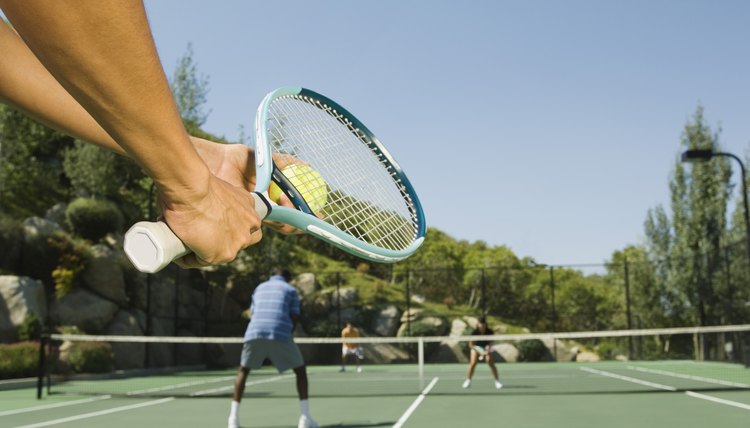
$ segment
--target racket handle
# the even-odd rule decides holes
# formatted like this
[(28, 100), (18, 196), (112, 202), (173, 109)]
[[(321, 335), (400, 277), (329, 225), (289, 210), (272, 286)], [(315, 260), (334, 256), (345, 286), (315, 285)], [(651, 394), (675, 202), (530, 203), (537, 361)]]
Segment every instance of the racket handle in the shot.
[[(173, 261), (191, 252), (184, 244), (172, 231), (164, 221), (152, 222), (142, 221), (135, 224), (126, 232), (124, 239), (124, 251), (137, 270), (147, 273), (155, 273), (163, 269)], [(271, 209), (270, 204), (264, 196), (258, 193), (250, 193), (253, 197), (257, 214), (263, 219), (267, 216)]]

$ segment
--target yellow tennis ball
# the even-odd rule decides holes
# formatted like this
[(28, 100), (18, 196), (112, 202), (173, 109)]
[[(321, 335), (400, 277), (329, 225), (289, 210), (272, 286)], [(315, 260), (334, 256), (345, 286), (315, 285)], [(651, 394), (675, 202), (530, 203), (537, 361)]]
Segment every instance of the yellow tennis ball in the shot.
[[(320, 173), (308, 165), (304, 164), (292, 164), (281, 170), (284, 175), (299, 192), (312, 211), (316, 213), (320, 211), (327, 203), (328, 189), (327, 185)], [(279, 199), (282, 193), (281, 189), (274, 183), (271, 183), (269, 190), (269, 198), (279, 204)]]

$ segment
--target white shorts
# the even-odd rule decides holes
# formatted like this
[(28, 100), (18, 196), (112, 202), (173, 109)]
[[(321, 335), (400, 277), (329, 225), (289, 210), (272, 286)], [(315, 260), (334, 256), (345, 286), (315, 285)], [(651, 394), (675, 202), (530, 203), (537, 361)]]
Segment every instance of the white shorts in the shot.
[(241, 366), (250, 369), (259, 369), (266, 358), (270, 359), (276, 369), (281, 373), (289, 369), (294, 369), (304, 365), (304, 361), (297, 345), (293, 341), (287, 342), (265, 339), (256, 339), (244, 342), (241, 357)]
[(354, 355), (359, 359), (363, 359), (364, 357), (362, 347), (350, 348), (345, 345), (342, 345), (342, 356)]

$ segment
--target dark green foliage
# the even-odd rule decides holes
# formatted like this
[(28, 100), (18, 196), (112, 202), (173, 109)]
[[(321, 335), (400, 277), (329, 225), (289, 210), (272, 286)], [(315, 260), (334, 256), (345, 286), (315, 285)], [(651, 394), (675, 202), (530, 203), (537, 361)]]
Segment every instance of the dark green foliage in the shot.
[(110, 344), (101, 342), (78, 342), (72, 344), (67, 351), (63, 360), (69, 370), (75, 373), (104, 373), (112, 370), (114, 363), (114, 355)]
[(542, 341), (537, 339), (532, 339), (528, 340), (523, 340), (517, 343), (516, 346), (519, 352), (517, 362), (532, 362), (553, 361), (554, 357)]
[(3, 248), (0, 252), (0, 275), (3, 272), (13, 272), (18, 270), (20, 266), (21, 254), (23, 246), (23, 234), (20, 222), (0, 214), (0, 248)]
[(35, 314), (30, 312), (24, 319), (22, 323), (18, 328), (18, 339), (22, 341), (39, 340), (41, 336), (42, 330), (42, 323), (40, 319)]
[(114, 233), (121, 232), (123, 225), (123, 219), (122, 214), (116, 205), (108, 201), (83, 198), (78, 198), (69, 204), (65, 214), (67, 223), (71, 229), (80, 236), (94, 242), (98, 241), (109, 233)]
[(39, 343), (35, 342), (19, 342), (12, 344), (0, 344), (0, 379), (31, 377), (36, 375), (37, 371), (39, 354)]
[(69, 183), (63, 172), (61, 161), (64, 149), (72, 145), (73, 139), (42, 125), (18, 111), (0, 104), (0, 137), (2, 153), (0, 153), (0, 211), (17, 219), (33, 215), (42, 215), (51, 206), (66, 199), (68, 195)]
[[(412, 321), (408, 330), (403, 330), (403, 337), (422, 337), (437, 336), (441, 334), (437, 327), (431, 324), (418, 321)], [(435, 342), (426, 342), (424, 345), (425, 358), (427, 358), (439, 349), (439, 343)], [(401, 346), (405, 350), (414, 358), (418, 357), (418, 344), (405, 344)]]

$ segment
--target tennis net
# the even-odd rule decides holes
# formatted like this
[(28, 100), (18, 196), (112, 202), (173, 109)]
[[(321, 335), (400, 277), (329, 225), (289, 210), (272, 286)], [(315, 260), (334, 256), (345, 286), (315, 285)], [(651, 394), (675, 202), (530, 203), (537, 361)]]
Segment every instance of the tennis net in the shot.
[[(295, 339), (305, 359), (311, 379), (311, 394), (318, 396), (360, 395), (364, 396), (414, 394), (437, 376), (452, 386), (460, 385), (465, 376), (471, 340), (491, 341), (492, 353), (487, 357), (496, 363), (506, 394), (550, 394), (720, 390), (750, 390), (750, 324), (729, 326), (529, 334), (502, 334), (490, 336), (368, 337), (346, 339), (362, 348), (364, 359), (350, 358), (342, 374), (342, 338), (299, 337)], [(54, 334), (46, 337), (41, 346), (38, 397), (50, 394), (199, 397), (231, 396), (242, 345), (242, 338), (210, 337), (103, 336)], [(251, 373), (246, 394), (261, 396), (294, 396), (294, 374), (280, 374), (268, 365)], [(475, 376), (489, 379), (489, 372), (480, 366)], [(459, 388), (446, 390), (445, 394), (461, 392)], [(362, 373), (355, 369), (361, 363)], [(474, 388), (473, 394), (483, 390)]]

